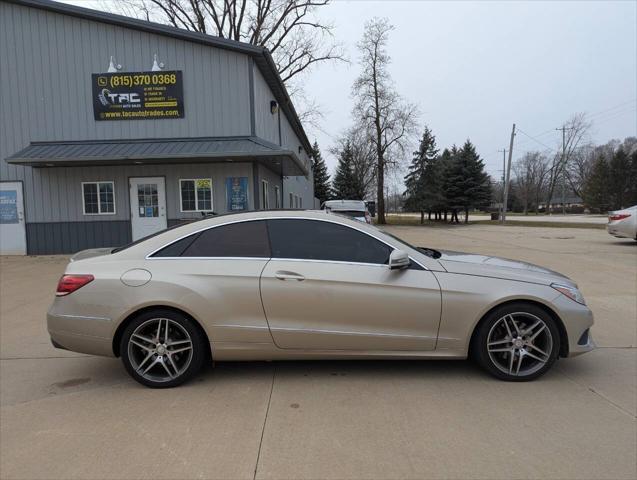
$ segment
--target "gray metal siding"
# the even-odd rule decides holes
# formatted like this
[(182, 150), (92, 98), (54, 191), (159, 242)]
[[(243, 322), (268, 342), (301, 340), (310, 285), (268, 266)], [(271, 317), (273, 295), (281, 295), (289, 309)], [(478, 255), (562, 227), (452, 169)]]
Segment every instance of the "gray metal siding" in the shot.
[[(254, 97), (256, 135), (279, 145), (278, 116), (270, 114), (270, 100), (274, 98), (259, 69), (254, 65), (254, 88), (251, 96), (249, 76), (250, 61), (248, 55), (166, 36), (4, 2), (0, 1), (0, 181), (23, 181), (28, 249), (29, 253), (66, 253), (90, 247), (122, 244), (130, 241), (130, 216), (128, 178), (136, 176), (165, 176), (166, 182), (167, 215), (170, 222), (201, 215), (179, 212), (179, 178), (211, 177), (213, 181), (215, 212), (225, 213), (225, 177), (246, 175), (249, 179), (249, 206), (255, 208), (251, 163), (230, 163), (153, 165), (35, 168), (6, 164), (5, 159), (35, 141), (55, 141), (239, 136), (251, 133), (250, 97)], [(168, 70), (183, 70), (185, 119), (95, 122), (93, 117), (91, 91), (91, 73), (106, 72), (111, 54), (123, 67), (122, 72), (150, 70), (155, 52)], [(82, 214), (81, 181), (111, 180), (115, 182), (116, 214), (95, 216)], [(284, 145), (296, 153), (300, 144), (283, 113), (280, 118), (286, 129)], [(271, 179), (271, 191), (280, 178), (264, 167), (260, 167), (260, 175)], [(307, 162), (307, 155), (303, 152), (299, 155)]]
[(126, 245), (131, 242), (131, 229), (129, 221), (96, 221), (88, 222), (26, 223), (27, 237), (27, 254), (32, 255), (65, 254), (74, 253), (83, 249)]
[(278, 114), (272, 114), (270, 108), (270, 102), (275, 98), (259, 69), (254, 65), (254, 90), (255, 112), (255, 132), (257, 136), (278, 145), (279, 140)]
[[(130, 220), (129, 177), (165, 177), (167, 212), (168, 217), (173, 219), (199, 217), (200, 213), (180, 212), (179, 180), (191, 178), (213, 178), (213, 210), (218, 213), (226, 213), (226, 204), (225, 181), (226, 177), (241, 176), (252, 178), (251, 163), (212, 163), (208, 164), (162, 165), (141, 165), (110, 167), (65, 167), (38, 169), (42, 187), (40, 194), (28, 198), (25, 206), (27, 213), (27, 222), (33, 223), (50, 222), (91, 222)], [(115, 214), (97, 215), (83, 215), (81, 183), (94, 181), (114, 181), (116, 210)], [(252, 189), (249, 181), (248, 194), (252, 208)]]
[[(261, 181), (265, 179), (268, 183), (268, 190), (269, 208), (274, 209), (276, 205), (275, 200), (275, 186), (279, 186), (280, 192), (282, 189), (282, 180), (280, 176), (262, 165), (258, 165), (259, 185), (259, 189), (263, 188), (262, 187)], [(261, 191), (258, 193), (261, 195)], [(263, 205), (260, 206), (263, 208)]]
[[(0, 151), (0, 178), (26, 180), (27, 196), (52, 186), (42, 186), (36, 170), (7, 165), (3, 159), (35, 141), (140, 138), (159, 138), (250, 135), (250, 103), (247, 55), (209, 47), (172, 38), (12, 4), (0, 2), (0, 85), (0, 121), (2, 133)], [(91, 74), (106, 71), (111, 54), (123, 67), (123, 71), (150, 70), (155, 52), (168, 69), (183, 70), (185, 119), (117, 121), (96, 122), (93, 118), (91, 92)]]

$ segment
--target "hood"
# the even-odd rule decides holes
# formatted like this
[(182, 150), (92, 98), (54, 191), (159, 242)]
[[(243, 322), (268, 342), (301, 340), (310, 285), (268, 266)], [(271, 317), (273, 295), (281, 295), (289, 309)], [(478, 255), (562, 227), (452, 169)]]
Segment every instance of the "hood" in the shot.
[(72, 262), (100, 256), (107, 255), (111, 253), (114, 247), (109, 247), (107, 248), (99, 248), (83, 250), (77, 253), (70, 258), (71, 263)]
[(437, 259), (448, 272), (463, 274), (530, 282), (548, 285), (555, 282), (572, 286), (576, 286), (574, 282), (564, 275), (537, 265), (516, 260), (484, 255), (450, 251), (441, 251), (441, 257)]

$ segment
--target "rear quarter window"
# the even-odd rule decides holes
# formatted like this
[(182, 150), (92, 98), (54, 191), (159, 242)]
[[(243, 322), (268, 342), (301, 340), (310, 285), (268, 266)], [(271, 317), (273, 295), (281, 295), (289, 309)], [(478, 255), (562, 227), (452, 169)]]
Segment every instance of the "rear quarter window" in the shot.
[(234, 223), (211, 228), (177, 241), (163, 248), (154, 254), (153, 257), (235, 257), (270, 258), (270, 248), (266, 224), (263, 220)]

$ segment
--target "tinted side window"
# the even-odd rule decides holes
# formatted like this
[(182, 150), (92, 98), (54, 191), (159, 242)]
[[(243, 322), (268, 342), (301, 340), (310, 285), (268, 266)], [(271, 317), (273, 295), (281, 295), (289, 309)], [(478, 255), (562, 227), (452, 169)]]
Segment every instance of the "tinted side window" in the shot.
[(201, 232), (197, 239), (183, 252), (182, 257), (270, 257), (270, 251), (266, 225), (265, 221), (247, 221), (213, 228)]
[(269, 243), (265, 221), (248, 221), (215, 227), (187, 237), (164, 248), (154, 255), (160, 257), (172, 256), (193, 257), (259, 257), (270, 258), (270, 252)]
[(268, 220), (268, 227), (272, 249), (272, 257), (279, 258), (309, 259), (382, 264), (387, 263), (392, 248), (367, 235), (349, 227), (328, 222), (320, 221), (292, 219)]
[(188, 248), (199, 235), (199, 233), (196, 233), (175, 242), (163, 248), (151, 256), (156, 257), (177, 257), (181, 256), (184, 251)]

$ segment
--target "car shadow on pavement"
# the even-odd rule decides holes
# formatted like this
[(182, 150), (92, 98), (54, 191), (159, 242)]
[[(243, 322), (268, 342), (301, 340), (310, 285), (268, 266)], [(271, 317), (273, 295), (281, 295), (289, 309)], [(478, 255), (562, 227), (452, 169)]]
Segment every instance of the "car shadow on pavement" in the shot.
[(482, 380), (491, 378), (473, 363), (467, 360), (410, 360), (312, 360), (290, 361), (219, 362), (203, 371), (199, 376), (199, 381), (216, 381), (230, 377), (235, 379), (247, 376), (276, 373), (277, 379), (301, 379), (305, 377), (342, 378), (361, 380), (380, 380), (387, 379), (400, 380), (421, 379), (434, 380), (465, 379), (469, 378)]

